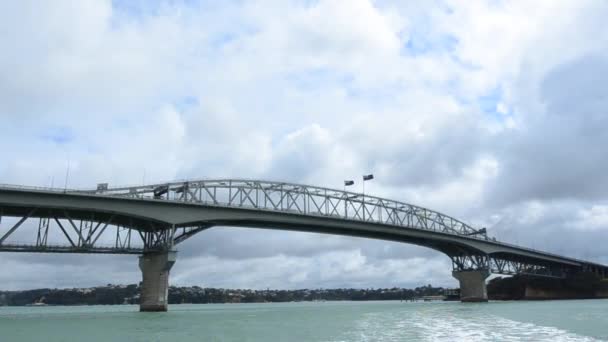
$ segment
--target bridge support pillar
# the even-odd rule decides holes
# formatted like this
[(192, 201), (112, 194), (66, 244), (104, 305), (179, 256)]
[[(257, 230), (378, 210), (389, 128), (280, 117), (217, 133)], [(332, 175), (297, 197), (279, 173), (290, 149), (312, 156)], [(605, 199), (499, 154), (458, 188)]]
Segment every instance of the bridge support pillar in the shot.
[(487, 302), (488, 300), (486, 285), (485, 280), (490, 274), (488, 270), (471, 270), (467, 271), (453, 271), (452, 274), (460, 283), (460, 294), (461, 302)]
[(169, 276), (170, 270), (176, 259), (176, 251), (168, 251), (159, 253), (147, 253), (139, 257), (139, 266), (142, 272), (142, 279), (140, 299), (140, 312), (152, 312), (167, 311), (168, 305), (168, 298)]

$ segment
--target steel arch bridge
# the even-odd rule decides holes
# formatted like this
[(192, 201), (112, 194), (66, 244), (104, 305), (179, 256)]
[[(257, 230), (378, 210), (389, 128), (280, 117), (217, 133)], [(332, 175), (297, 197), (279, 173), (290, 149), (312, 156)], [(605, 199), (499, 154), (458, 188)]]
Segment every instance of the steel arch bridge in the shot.
[[(111, 188), (101, 183), (93, 190), (72, 190), (5, 185), (0, 185), (0, 217), (14, 217), (16, 221), (6, 228), (0, 222), (0, 251), (11, 252), (150, 254), (172, 251), (182, 242), (199, 232), (214, 226), (231, 226), (288, 230), (334, 234), (388, 240), (425, 246), (446, 254), (451, 260), (455, 272), (482, 271), (487, 273), (512, 274), (527, 274), (550, 277), (565, 277), (572, 273), (586, 270), (605, 278), (608, 274), (607, 266), (501, 242), (489, 237), (485, 228), (477, 229), (457, 219), (429, 209), (402, 202), (346, 191), (293, 183), (236, 179), (181, 181), (148, 185)], [(32, 243), (11, 242), (14, 233), (24, 228), (23, 223), (29, 219), (37, 220), (36, 228), (31, 230)], [(51, 243), (48, 234), (53, 231), (61, 238), (60, 243)]]

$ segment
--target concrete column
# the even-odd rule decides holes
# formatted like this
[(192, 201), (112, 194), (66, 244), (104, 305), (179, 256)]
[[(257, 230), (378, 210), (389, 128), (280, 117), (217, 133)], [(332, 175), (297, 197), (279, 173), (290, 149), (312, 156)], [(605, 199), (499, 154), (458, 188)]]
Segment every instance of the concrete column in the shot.
[(146, 311), (150, 312), (167, 311), (168, 301), (169, 274), (171, 268), (175, 262), (176, 258), (176, 251), (168, 251), (166, 252), (145, 254), (139, 257), (139, 266), (142, 272), (142, 280), (140, 300), (140, 312)]
[(485, 280), (490, 274), (488, 270), (473, 270), (469, 271), (453, 271), (452, 274), (455, 278), (459, 280), (460, 286), (460, 294), (461, 302), (487, 302), (488, 300), (486, 285)]

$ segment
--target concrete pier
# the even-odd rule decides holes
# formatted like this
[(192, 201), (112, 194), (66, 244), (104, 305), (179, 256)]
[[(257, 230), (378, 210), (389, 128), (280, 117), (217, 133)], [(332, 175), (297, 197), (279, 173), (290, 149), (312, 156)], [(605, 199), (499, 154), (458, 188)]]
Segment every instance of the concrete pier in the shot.
[(470, 271), (453, 271), (452, 274), (455, 278), (459, 280), (460, 286), (460, 298), (461, 302), (487, 302), (488, 298), (485, 280), (490, 274), (488, 270), (472, 270)]
[(142, 272), (142, 281), (140, 303), (140, 312), (162, 312), (167, 311), (168, 301), (169, 274), (171, 268), (175, 262), (176, 258), (176, 251), (168, 251), (161, 253), (155, 253), (145, 254), (139, 257), (139, 266)]

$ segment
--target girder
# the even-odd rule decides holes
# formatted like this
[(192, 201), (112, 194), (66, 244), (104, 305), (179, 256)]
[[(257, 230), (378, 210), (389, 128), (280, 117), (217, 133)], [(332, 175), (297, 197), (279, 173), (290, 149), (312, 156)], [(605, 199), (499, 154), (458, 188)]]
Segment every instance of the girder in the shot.
[(517, 260), (507, 259), (493, 255), (471, 254), (450, 255), (454, 271), (462, 271), (485, 270), (495, 274), (513, 275), (517, 274), (538, 276), (547, 277), (564, 278), (569, 274), (581, 270), (576, 268), (557, 264)]
[[(0, 239), (0, 252), (80, 253), (105, 254), (140, 254), (148, 252), (171, 250), (177, 244), (207, 227), (203, 226), (191, 227), (170, 227), (161, 229), (156, 226), (154, 230), (144, 231), (111, 223), (111, 218), (107, 221), (79, 220), (72, 219), (69, 215), (64, 213), (61, 217), (55, 216), (31, 218), (29, 214), (20, 218), (6, 230)], [(25, 227), (27, 221), (38, 221), (35, 225), (35, 241), (24, 242), (20, 241), (11, 241), (11, 235), (20, 230), (28, 230), (30, 234), (34, 232), (34, 227)], [(49, 235), (54, 233), (54, 237), (58, 242), (49, 241)], [(4, 230), (5, 224), (0, 224), (0, 235)]]

